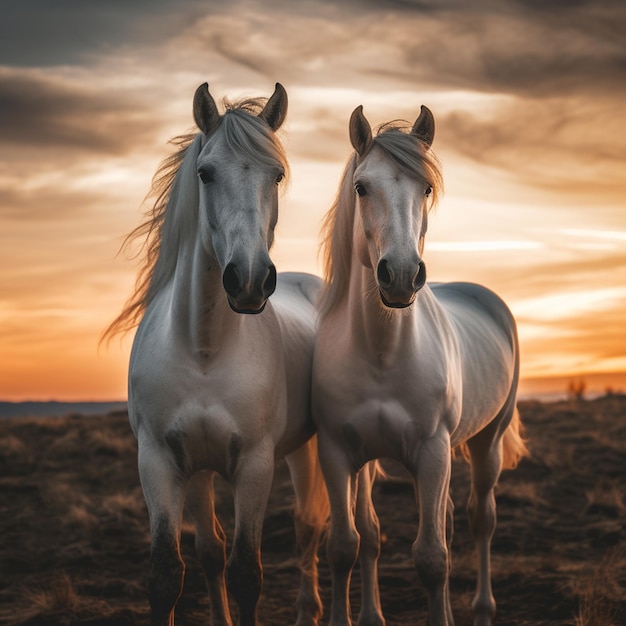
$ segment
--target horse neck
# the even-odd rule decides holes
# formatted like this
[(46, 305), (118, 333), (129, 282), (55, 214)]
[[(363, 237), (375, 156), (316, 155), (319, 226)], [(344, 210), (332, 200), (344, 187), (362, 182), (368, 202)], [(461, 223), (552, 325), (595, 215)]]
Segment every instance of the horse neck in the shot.
[[(409, 309), (395, 310), (384, 309), (381, 302), (373, 271), (363, 266), (357, 258), (353, 257), (351, 267), (351, 274), (348, 293), (348, 313), (350, 321), (350, 328), (355, 341), (377, 358), (392, 358), (394, 354), (398, 354), (406, 347), (414, 344), (415, 336), (417, 332), (417, 300)], [(416, 299), (420, 298), (419, 292)]]
[(172, 311), (174, 324), (180, 337), (187, 343), (192, 353), (205, 360), (219, 352), (229, 335), (236, 331), (243, 317), (232, 312), (228, 305), (222, 283), (220, 266), (214, 256), (207, 252), (198, 234), (194, 240), (182, 245), (179, 251), (172, 294)]

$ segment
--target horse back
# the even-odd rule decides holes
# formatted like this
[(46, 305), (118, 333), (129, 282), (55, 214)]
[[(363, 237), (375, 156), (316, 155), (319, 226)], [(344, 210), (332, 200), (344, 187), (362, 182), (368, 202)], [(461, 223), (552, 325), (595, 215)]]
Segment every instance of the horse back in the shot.
[(431, 287), (436, 298), (447, 314), (456, 332), (460, 354), (462, 382), (462, 419), (456, 436), (465, 439), (481, 424), (485, 425), (501, 414), (503, 408), (515, 402), (519, 373), (519, 351), (516, 324), (512, 313), (500, 297), (486, 287), (471, 283), (458, 282), (436, 284)]
[(515, 320), (509, 308), (499, 296), (489, 289), (479, 284), (464, 282), (453, 282), (449, 283), (436, 283), (430, 285), (436, 298), (456, 323), (463, 326), (463, 319), (467, 319), (467, 315), (484, 319), (487, 326), (491, 322), (509, 341), (512, 348), (517, 352), (517, 333)]

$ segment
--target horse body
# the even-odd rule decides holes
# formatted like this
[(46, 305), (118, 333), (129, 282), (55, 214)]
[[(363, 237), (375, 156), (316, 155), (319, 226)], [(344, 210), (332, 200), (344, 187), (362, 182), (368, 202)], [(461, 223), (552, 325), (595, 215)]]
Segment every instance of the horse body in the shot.
[[(344, 440), (346, 428), (356, 434), (362, 448), (349, 450), (359, 456), (357, 467), (370, 460), (388, 456), (408, 463), (407, 454), (418, 455), (420, 442), (430, 438), (443, 426), (449, 435), (452, 447), (459, 445), (478, 432), (498, 414), (510, 393), (515, 367), (514, 325), (510, 316), (508, 328), (501, 328), (487, 310), (464, 291), (469, 289), (493, 298), (492, 293), (475, 284), (424, 286), (412, 306), (411, 314), (381, 315), (380, 305), (371, 297), (347, 300), (358, 303), (353, 311), (348, 303), (327, 318), (320, 328), (315, 359), (321, 364), (316, 371), (316, 384), (325, 391), (322, 397), (316, 396), (316, 412), (324, 416), (324, 431), (332, 430), (336, 439)], [(491, 393), (484, 393), (486, 383)]]
[(489, 545), (495, 522), (493, 489), (504, 461), (510, 467), (524, 451), (515, 410), (519, 359), (515, 323), (506, 305), (493, 293), (478, 285), (459, 283), (428, 286), (421, 257), (427, 221), (425, 200), (439, 180), (426, 155), (435, 125), (423, 112), (410, 134), (393, 129), (374, 140), (360, 109), (351, 118), (351, 139), (356, 151), (345, 172), (337, 200), (327, 219), (327, 272), (329, 276), (315, 350), (313, 373), (313, 412), (318, 432), (319, 454), (330, 497), (331, 517), (328, 552), (333, 584), (330, 626), (351, 625), (348, 597), (351, 570), (358, 553), (361, 564), (362, 594), (358, 626), (384, 625), (379, 599), (376, 567), (379, 550), (379, 525), (371, 500), (372, 460), (388, 456), (401, 462), (413, 477), (420, 514), (419, 531), (412, 550), (418, 572), (429, 598), (429, 625), (452, 626), (453, 620), (448, 589), (449, 549), (453, 506), (448, 496), (451, 448), (466, 444), (472, 467), (472, 492), (468, 506), (479, 553), (478, 589), (474, 604), (476, 625), (488, 626), (495, 610), (489, 575)]
[[(282, 458), (309, 440), (315, 434), (310, 409), (310, 379), (317, 315), (314, 302), (323, 282), (318, 278), (307, 274), (279, 273), (276, 291), (261, 316), (234, 315), (223, 298), (215, 298), (203, 319), (204, 327), (195, 329), (188, 320), (178, 314), (163, 314), (182, 307), (173, 295), (174, 289), (166, 290), (148, 309), (137, 331), (130, 363), (129, 405), (131, 424), (136, 436), (163, 442), (181, 440), (177, 454), (183, 453), (186, 471), (212, 470), (228, 477), (230, 473), (227, 453), (235, 438), (246, 449), (253, 445), (269, 445), (275, 458)], [(197, 302), (190, 310), (197, 311), (204, 307)]]
[(313, 353), (317, 328), (317, 311), (316, 306), (323, 283), (318, 277), (309, 274), (297, 273), (281, 273), (277, 288), (271, 302), (276, 314), (284, 349), (284, 366), (287, 376), (288, 419), (283, 436), (277, 444), (277, 454), (282, 457), (289, 451), (293, 450), (314, 435), (314, 426), (311, 413), (311, 384)]
[[(296, 492), (296, 532), (302, 556), (302, 577), (297, 606), (299, 626), (315, 626), (322, 610), (317, 590), (316, 549), (325, 519), (323, 482), (317, 461), (310, 408), (310, 378), (317, 315), (313, 302), (322, 280), (303, 274), (277, 275), (268, 254), (277, 217), (277, 187), (287, 167), (273, 133), (283, 121), (287, 98), (280, 84), (263, 109), (247, 103), (220, 116), (205, 84), (195, 93), (194, 114), (201, 132), (179, 152), (162, 207), (144, 232), (158, 235), (146, 279), (116, 323), (122, 326), (142, 315), (132, 349), (129, 371), (129, 417), (138, 442), (138, 467), (150, 518), (152, 545), (147, 583), (153, 626), (174, 626), (174, 607), (181, 592), (184, 569), (179, 548), (182, 513), (185, 504), (195, 523), (197, 552), (206, 575), (214, 626), (232, 626), (227, 590), (236, 600), (241, 626), (257, 625), (256, 607), (262, 584), (260, 548), (262, 526), (276, 458), (286, 456)], [(224, 531), (215, 515), (213, 481), (217, 472), (233, 487), (235, 524), (232, 550), (226, 563)]]
[[(505, 405), (511, 410), (515, 405), (519, 371), (519, 350), (515, 320), (505, 303), (495, 293), (480, 285), (465, 283), (447, 283), (433, 286), (433, 292), (447, 314), (455, 331), (461, 357), (461, 396), (461, 418), (457, 427), (451, 434), (451, 443), (453, 447), (460, 445), (481, 430), (496, 417)], [(505, 419), (501, 427), (506, 428), (509, 422)]]

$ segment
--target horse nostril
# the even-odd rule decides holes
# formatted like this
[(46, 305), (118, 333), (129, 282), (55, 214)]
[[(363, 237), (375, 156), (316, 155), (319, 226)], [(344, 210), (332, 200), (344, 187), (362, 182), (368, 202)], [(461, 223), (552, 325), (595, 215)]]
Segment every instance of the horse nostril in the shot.
[(426, 282), (426, 267), (424, 261), (419, 261), (417, 271), (413, 279), (413, 286), (416, 292), (424, 286)]
[(277, 278), (277, 274), (275, 266), (271, 264), (268, 269), (268, 270), (262, 289), (264, 298), (268, 298), (273, 294), (276, 288)]
[(388, 265), (388, 263), (385, 259), (381, 259), (378, 264), (377, 269), (377, 277), (380, 288), (387, 288), (391, 285), (393, 278), (393, 274)]
[(236, 297), (242, 290), (240, 277), (235, 265), (233, 263), (229, 263), (224, 270), (222, 279), (224, 288), (230, 297)]

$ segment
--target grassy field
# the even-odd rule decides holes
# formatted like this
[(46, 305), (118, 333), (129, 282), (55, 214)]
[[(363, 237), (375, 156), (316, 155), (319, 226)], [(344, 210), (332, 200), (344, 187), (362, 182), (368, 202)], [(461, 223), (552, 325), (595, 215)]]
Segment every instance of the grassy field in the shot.
[[(147, 516), (136, 469), (136, 445), (123, 412), (99, 416), (72, 415), (60, 418), (0, 419), (0, 624), (13, 626), (60, 625), (120, 626), (149, 624), (149, 613), (143, 583), (149, 548)], [(615, 626), (626, 623), (626, 397), (616, 396), (584, 402), (522, 403), (520, 407), (532, 454), (517, 470), (503, 473), (498, 489), (498, 525), (493, 545), (493, 587), (498, 606), (496, 623), (508, 626), (535, 625)], [(410, 550), (418, 528), (413, 490), (400, 468), (387, 463), (390, 479), (377, 482), (374, 495), (384, 538), (380, 567), (381, 596), (388, 626), (425, 623), (426, 604), (413, 567)], [(292, 521), (293, 498), (284, 464), (279, 464), (265, 524), (263, 547), (265, 583), (260, 609), (262, 624), (276, 626), (294, 623), (297, 580)], [(470, 605), (475, 581), (473, 545), (464, 511), (468, 490), (468, 470), (462, 460), (453, 463), (452, 492), (456, 506), (451, 587), (456, 626), (471, 625)], [(177, 609), (177, 624), (193, 626), (207, 623), (209, 612), (201, 570), (194, 556), (191, 526), (185, 525), (181, 550), (187, 566), (184, 592)], [(220, 516), (227, 532), (232, 528), (232, 500), (226, 484), (219, 482)], [(323, 549), (320, 554), (322, 597), (328, 607), (329, 574)], [(358, 595), (354, 594), (354, 611), (358, 610)], [(358, 569), (352, 586), (358, 587)]]

